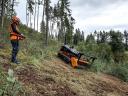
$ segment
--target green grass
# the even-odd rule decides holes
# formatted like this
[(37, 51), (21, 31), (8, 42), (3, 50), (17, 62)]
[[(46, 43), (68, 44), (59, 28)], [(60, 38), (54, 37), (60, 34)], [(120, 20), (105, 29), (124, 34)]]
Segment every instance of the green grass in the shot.
[[(32, 32), (32, 29), (26, 28), (26, 27), (22, 25), (21, 28), (21, 32), (22, 32), (26, 35), (26, 39), (25, 40), (20, 42), (20, 50), (18, 56), (21, 62), (21, 65), (17, 66), (13, 64), (11, 64), (12, 68), (16, 73), (16, 71), (25, 72), (25, 71), (32, 72), (33, 70), (37, 70), (35, 71), (34, 71), (38, 79), (38, 74), (39, 76), (39, 80), (41, 80), (45, 78), (51, 78), (50, 80), (54, 81), (54, 79), (57, 84), (61, 84), (63, 85), (64, 83), (70, 87), (73, 90), (78, 93), (82, 96), (84, 96), (85, 93), (89, 94), (91, 93), (87, 90), (87, 93), (85, 89), (87, 89), (90, 83), (92, 79), (92, 78), (88, 72), (89, 71), (92, 71), (96, 73), (99, 72), (107, 73), (122, 79), (122, 80), (127, 81), (128, 81), (128, 73), (127, 68), (128, 70), (127, 57), (127, 53), (125, 57), (126, 63), (122, 64), (115, 64), (112, 58), (112, 55), (110, 47), (106, 44), (104, 44), (100, 46), (96, 44), (90, 44), (86, 45), (85, 43), (82, 43), (77, 46), (76, 45), (77, 49), (86, 54), (95, 56), (98, 58), (91, 67), (88, 71), (85, 70), (76, 70), (71, 68), (73, 67), (69, 67), (71, 65), (67, 65), (63, 66), (59, 63), (63, 63), (53, 59), (56, 59), (57, 53), (60, 48), (61, 43), (55, 40), (50, 39), (49, 41), (49, 45), (46, 47), (43, 43), (41, 34), (36, 32)], [(10, 91), (13, 85), (6, 79), (9, 77), (7, 73), (2, 70), (2, 64), (0, 64), (0, 85), (1, 83), (0, 90), (0, 95), (4, 90), (5, 92), (13, 95), (13, 94), (15, 90), (11, 92)], [(11, 51), (11, 45), (8, 36), (7, 30), (3, 29), (5, 30), (4, 38), (0, 38), (0, 43), (2, 43), (6, 44), (5, 49), (0, 50), (0, 55), (8, 57), (10, 57)], [(36, 89), (32, 89), (34, 85), (30, 84), (27, 88), (24, 84), (22, 87), (22, 83), (20, 86), (20, 81), (16, 80), (16, 84), (14, 87), (21, 89), (15, 91), (19, 92), (23, 94), (22, 91), (25, 91), (25, 93), (29, 92), (30, 93), (35, 92)], [(46, 86), (42, 86), (36, 82), (37, 86), (42, 88), (43, 90), (43, 87), (46, 92), (50, 92), (49, 91)], [(15, 75), (14, 76), (14, 78), (18, 78)], [(53, 63), (57, 62), (57, 64), (56, 65)], [(0, 63), (4, 63), (1, 61), (0, 59)], [(7, 85), (8, 89), (5, 88)], [(107, 59), (104, 58), (108, 57), (107, 58)], [(67, 67), (65, 67), (65, 66), (69, 66)], [(49, 93), (52, 94), (52, 93), (53, 92)], [(87, 77), (88, 79), (85, 78)], [(45, 81), (44, 84), (46, 83)], [(32, 95), (27, 95), (30, 96)]]
[[(125, 81), (128, 81), (128, 69), (127, 71), (128, 67), (128, 52), (126, 51), (124, 55), (123, 53), (123, 57), (120, 58), (119, 55), (117, 55), (121, 61), (122, 62), (116, 63), (114, 61), (114, 56), (111, 50), (111, 47), (107, 44), (94, 44), (96, 43), (89, 44), (83, 43), (81, 42), (77, 47), (77, 49), (84, 53), (85, 54), (90, 56), (93, 55), (91, 56), (96, 56), (97, 58), (94, 63), (91, 67), (90, 70), (94, 72), (100, 72), (110, 74), (119, 78)], [(121, 55), (122, 57), (122, 54)]]

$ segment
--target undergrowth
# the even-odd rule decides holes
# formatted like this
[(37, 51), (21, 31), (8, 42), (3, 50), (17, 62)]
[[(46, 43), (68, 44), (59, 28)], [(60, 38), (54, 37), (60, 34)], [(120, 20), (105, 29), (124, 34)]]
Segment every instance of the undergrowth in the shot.
[(101, 72), (105, 73), (110, 74), (119, 78), (125, 81), (128, 81), (128, 56), (127, 52), (125, 52), (122, 62), (116, 63), (115, 61), (114, 63), (113, 55), (111, 49), (111, 47), (107, 44), (98, 44), (94, 43), (88, 44), (84, 43), (80, 43), (77, 47), (77, 49), (84, 53), (85, 54), (89, 56), (95, 56), (97, 58), (93, 64), (92, 65), (90, 69), (91, 71), (96, 72)]

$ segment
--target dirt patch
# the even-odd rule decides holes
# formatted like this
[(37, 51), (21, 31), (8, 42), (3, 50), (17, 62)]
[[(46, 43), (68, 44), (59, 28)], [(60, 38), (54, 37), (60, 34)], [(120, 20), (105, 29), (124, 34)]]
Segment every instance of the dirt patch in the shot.
[(0, 54), (0, 58), (4, 59), (8, 61), (10, 58), (4, 55)]
[(12, 67), (9, 61), (10, 59), (10, 58), (4, 55), (0, 54), (0, 60), (1, 66), (3, 71), (7, 72), (9, 68), (13, 68)]
[[(38, 96), (79, 96), (76, 93), (71, 90), (68, 86), (55, 81), (54, 78), (45, 74), (46, 75), (42, 74), (43, 75), (39, 74), (38, 73), (36, 69), (29, 65), (25, 65), (27, 66), (24, 66), (24, 68), (16, 70), (15, 69), (16, 74), (18, 77), (19, 81), (21, 81), (22, 82), (24, 86), (28, 86), (30, 89), (30, 86), (33, 90), (33, 92), (31, 90), (30, 94), (32, 92), (32, 94), (36, 94)], [(33, 96), (35, 95), (31, 95), (29, 96)]]
[(56, 92), (55, 96), (78, 96), (76, 93), (71, 90), (68, 86), (57, 85), (53, 87), (52, 90)]
[(113, 94), (111, 95), (110, 96), (128, 96), (128, 84), (126, 82), (120, 81), (122, 80), (115, 78), (117, 77), (113, 77), (109, 75), (103, 74), (97, 74), (99, 75), (94, 75), (91, 80), (91, 78), (88, 80), (92, 81), (88, 84), (87, 83), (88, 87), (87, 85), (88, 90), (94, 93), (95, 95), (93, 96), (109, 96), (108, 94)]
[(110, 86), (107, 87), (113, 89), (111, 90), (116, 90), (118, 92), (123, 93), (128, 96), (128, 84), (125, 82), (124, 82), (121, 80), (117, 78), (110, 75), (104, 74), (100, 74), (100, 78), (98, 79), (102, 80), (103, 83), (107, 83), (105, 84)]
[[(40, 93), (41, 94), (41, 96), (80, 96), (76, 94), (75, 92), (72, 91), (68, 86), (65, 85), (62, 85), (62, 84), (57, 84), (57, 83), (54, 83), (54, 84), (48, 84), (48, 85), (46, 85), (44, 84), (45, 88), (39, 87), (39, 86), (37, 86), (37, 90), (36, 91), (37, 91), (37, 93)], [(44, 82), (45, 83), (45, 82)]]
[(35, 73), (37, 73), (33, 67), (29, 65), (28, 65), (24, 66), (24, 67), (17, 70), (15, 70), (16, 74), (18, 77), (19, 81), (21, 81), (26, 84), (29, 83), (35, 83), (38, 77), (39, 76)]
[(8, 72), (6, 71), (9, 71), (7, 70), (11, 68), (11, 64), (5, 63), (2, 65), (4, 71)]

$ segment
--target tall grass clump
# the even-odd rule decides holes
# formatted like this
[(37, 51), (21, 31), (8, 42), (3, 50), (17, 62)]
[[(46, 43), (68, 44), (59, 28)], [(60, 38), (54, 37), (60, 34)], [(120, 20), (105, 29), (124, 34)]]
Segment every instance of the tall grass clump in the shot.
[(126, 62), (125, 64), (121, 64), (113, 65), (111, 69), (108, 73), (109, 74), (110, 74), (119, 78), (127, 82), (128, 82), (128, 64)]
[(23, 89), (21, 85), (15, 77), (14, 75), (14, 71), (11, 69), (8, 70), (8, 75), (6, 76), (5, 74), (1, 74), (4, 76), (1, 81), (2, 81), (2, 83), (0, 87), (0, 96), (19, 96), (17, 95), (22, 94), (22, 96), (24, 96)]

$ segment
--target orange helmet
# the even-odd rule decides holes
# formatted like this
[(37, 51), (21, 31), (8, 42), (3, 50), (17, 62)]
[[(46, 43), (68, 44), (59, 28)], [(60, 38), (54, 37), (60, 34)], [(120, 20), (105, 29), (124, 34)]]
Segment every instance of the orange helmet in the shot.
[(12, 18), (12, 22), (16, 23), (17, 25), (20, 21), (20, 19), (18, 17), (14, 16)]

